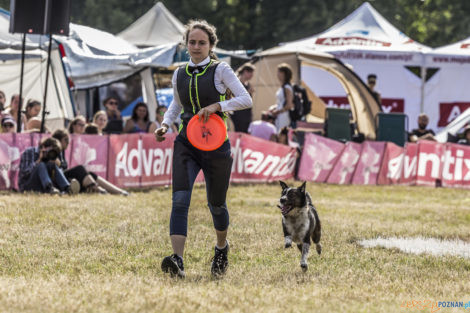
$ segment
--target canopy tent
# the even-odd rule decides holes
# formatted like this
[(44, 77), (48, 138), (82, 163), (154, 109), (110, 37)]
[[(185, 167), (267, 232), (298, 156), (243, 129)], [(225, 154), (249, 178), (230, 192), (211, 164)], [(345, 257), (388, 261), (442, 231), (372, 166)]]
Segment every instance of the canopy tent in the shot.
[(138, 19), (127, 28), (118, 34), (117, 36), (137, 46), (156, 46), (166, 44), (178, 43), (182, 41), (185, 28), (183, 24), (160, 2), (158, 2), (146, 13)]
[[(163, 3), (157, 2), (150, 10), (121, 32), (117, 34), (117, 36), (139, 47), (149, 47), (167, 44), (182, 44), (185, 30), (185, 26), (165, 7)], [(234, 51), (221, 49), (216, 47), (214, 51), (220, 59), (224, 60), (230, 63), (230, 58), (249, 59), (249, 54), (253, 53), (256, 51), (236, 50)], [(180, 57), (177, 62), (186, 61), (186, 58)]]
[[(329, 54), (320, 52), (315, 52), (310, 49), (297, 48), (291, 45), (276, 47), (257, 54), (255, 60), (256, 70), (251, 81), (255, 90), (253, 101), (253, 115), (257, 118), (261, 116), (261, 111), (266, 110), (276, 101), (275, 96), (276, 91), (279, 87), (276, 72), (276, 66), (280, 63), (286, 62), (293, 68), (293, 76), (297, 82), (300, 82), (308, 87), (307, 80), (311, 78), (312, 71), (322, 71), (334, 77), (344, 89), (351, 107), (354, 121), (357, 123), (359, 131), (363, 133), (368, 139), (375, 139), (375, 115), (382, 110), (368, 89), (357, 75), (342, 63)], [(314, 104), (311, 114), (324, 118), (324, 107), (320, 106)], [(315, 96), (310, 92), (310, 97)]]
[(470, 88), (467, 87), (470, 80), (470, 37), (461, 41), (435, 49), (427, 53), (426, 58), (426, 65), (427, 71), (435, 74), (426, 82), (425, 91), (425, 100), (430, 110), (426, 112), (431, 116), (430, 123), (430, 127), (445, 127), (453, 120), (463, 112), (470, 108)]
[[(54, 46), (51, 53), (51, 61), (48, 82), (48, 87), (46, 103), (46, 111), (50, 112), (46, 116), (46, 125), (49, 129), (53, 130), (57, 128), (64, 127), (66, 120), (72, 119), (74, 115), (73, 106), (65, 73), (58, 48)], [(22, 34), (9, 34), (9, 23), (10, 15), (8, 11), (0, 9), (0, 61), (0, 90), (4, 91), (7, 97), (7, 106), (9, 103), (9, 99), (14, 94), (19, 94), (20, 84)], [(47, 60), (47, 53), (42, 49), (47, 49), (49, 39), (47, 36), (33, 35), (27, 35), (26, 40), (26, 45), (25, 60), (23, 82), (23, 96), (24, 100), (33, 99), (39, 100), (42, 103), (44, 99), (44, 93), (46, 80)], [(42, 116), (42, 110), (39, 115)]]
[[(351, 65), (356, 73), (365, 81), (369, 74), (377, 74), (377, 91), (382, 95), (382, 105), (385, 112), (405, 112), (409, 117), (410, 123), (414, 124), (421, 110), (428, 111), (427, 104), (423, 102), (423, 80), (418, 76), (424, 63), (424, 53), (431, 49), (415, 42), (397, 29), (375, 10), (369, 3), (366, 2), (344, 19), (322, 33), (310, 37), (283, 44), (292, 49), (304, 49), (331, 53), (340, 60)], [(346, 95), (341, 85), (326, 72), (318, 70), (314, 70), (305, 82), (327, 105), (340, 107), (347, 105)]]
[[(166, 67), (172, 64), (177, 44), (171, 43), (144, 49), (140, 49), (128, 42), (109, 33), (85, 26), (70, 23), (70, 33), (69, 37), (62, 36), (57, 38), (64, 48), (65, 57), (63, 58), (68, 77), (72, 80), (76, 90), (83, 90), (107, 85), (121, 80), (140, 72), (142, 83), (142, 92), (144, 100), (149, 107), (150, 118), (154, 119), (156, 104), (153, 80), (149, 67)], [(80, 101), (81, 111), (86, 111), (86, 105)], [(84, 94), (80, 93), (77, 98), (84, 99)]]

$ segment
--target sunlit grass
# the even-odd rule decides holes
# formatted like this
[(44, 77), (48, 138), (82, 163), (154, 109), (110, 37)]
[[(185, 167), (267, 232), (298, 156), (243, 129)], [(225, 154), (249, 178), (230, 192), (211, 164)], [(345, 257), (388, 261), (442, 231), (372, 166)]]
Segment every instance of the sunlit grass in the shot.
[(357, 243), (357, 239), (383, 237), (428, 237), (470, 241), (470, 192), (464, 190), (393, 186), (387, 187), (336, 186), (308, 184), (307, 190), (312, 194), (323, 224), (323, 255), (310, 254), (308, 273), (300, 271), (298, 249), (284, 250), (279, 210), (275, 206), (281, 191), (278, 184), (264, 185), (234, 185), (230, 187), (228, 200), (231, 222), (229, 238), (231, 247), (229, 272), (222, 280), (211, 280), (210, 265), (215, 239), (211, 216), (206, 206), (205, 189), (201, 186), (194, 189), (189, 218), (189, 233), (185, 257), (187, 279), (180, 281), (164, 276), (160, 269), (161, 258), (171, 253), (168, 230), (171, 202), (171, 190), (157, 189), (147, 192), (135, 192), (129, 197), (86, 195), (67, 197), (40, 195), (0, 195), (0, 312), (302, 312), (402, 312), (400, 306), (404, 300), (468, 301), (470, 293), (470, 260), (452, 256), (413, 255), (381, 248), (363, 249)]

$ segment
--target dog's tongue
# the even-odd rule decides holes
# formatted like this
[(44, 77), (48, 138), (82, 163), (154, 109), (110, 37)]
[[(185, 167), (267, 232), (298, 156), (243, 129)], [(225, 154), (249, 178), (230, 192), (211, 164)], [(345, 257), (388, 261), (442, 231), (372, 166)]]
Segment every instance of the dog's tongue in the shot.
[(290, 206), (286, 206), (284, 205), (282, 206), (278, 205), (278, 206), (281, 210), (282, 214), (285, 215), (290, 211)]

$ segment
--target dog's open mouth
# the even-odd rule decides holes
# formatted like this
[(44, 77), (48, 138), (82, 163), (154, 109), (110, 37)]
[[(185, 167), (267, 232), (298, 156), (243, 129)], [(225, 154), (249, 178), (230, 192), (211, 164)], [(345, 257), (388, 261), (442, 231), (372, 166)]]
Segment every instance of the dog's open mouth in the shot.
[(281, 211), (284, 216), (288, 214), (293, 208), (293, 206), (287, 205), (278, 205), (278, 206), (281, 210)]

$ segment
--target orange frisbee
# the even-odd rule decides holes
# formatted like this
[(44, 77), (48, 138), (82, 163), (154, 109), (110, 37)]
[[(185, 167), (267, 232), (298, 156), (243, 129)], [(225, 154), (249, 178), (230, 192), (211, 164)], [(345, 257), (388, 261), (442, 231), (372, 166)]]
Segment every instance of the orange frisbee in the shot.
[(223, 120), (219, 115), (215, 114), (211, 114), (207, 122), (205, 123), (199, 120), (199, 114), (192, 117), (187, 126), (187, 137), (190, 143), (195, 147), (200, 150), (207, 151), (212, 151), (218, 148), (222, 145), (225, 140), (227, 135), (226, 130), (225, 124)]

